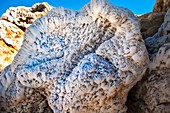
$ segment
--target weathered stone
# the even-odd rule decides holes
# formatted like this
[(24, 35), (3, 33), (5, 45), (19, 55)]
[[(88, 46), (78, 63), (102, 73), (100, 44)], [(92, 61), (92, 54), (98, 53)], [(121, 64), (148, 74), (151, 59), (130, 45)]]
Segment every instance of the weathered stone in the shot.
[(145, 38), (153, 36), (156, 32), (157, 33), (159, 28), (163, 22), (165, 14), (167, 13), (163, 12), (154, 13), (156, 12), (154, 12), (150, 12), (152, 13), (145, 14), (138, 17), (138, 19), (141, 25), (141, 33), (143, 38), (145, 39)]
[(3, 14), (1, 18), (4, 20), (8, 21), (14, 24), (20, 28), (21, 28), (24, 32), (26, 28), (32, 24), (35, 20), (36, 19), (42, 16), (43, 15), (45, 15), (48, 11), (52, 9), (52, 5), (51, 7), (48, 3), (44, 2), (42, 3), (37, 3), (35, 4), (31, 7), (17, 6), (19, 7), (11, 7)]
[(0, 71), (1, 71), (8, 65), (13, 61), (14, 57), (19, 49), (22, 43), (23, 39), (23, 34), (24, 32), (19, 28), (13, 24), (4, 20), (0, 20)]
[(8, 65), (13, 61), (14, 57), (20, 48), (21, 44), (22, 46), (23, 36), (24, 32), (27, 27), (32, 24), (35, 20), (36, 19), (43, 15), (45, 15), (51, 8), (52, 10), (52, 5), (51, 7), (48, 3), (42, 2), (44, 3), (40, 3), (34, 4), (31, 8), (25, 7), (12, 7), (7, 10), (6, 13), (4, 13), (0, 21), (0, 59), (0, 72)]
[(167, 12), (167, 11), (170, 7), (170, 0), (156, 0), (156, 2), (153, 9), (153, 12)]
[(156, 34), (152, 37), (150, 37), (145, 40), (146, 41), (146, 45), (148, 49), (151, 61), (150, 60), (150, 65), (147, 73), (146, 73), (144, 78), (132, 89), (128, 99), (127, 106), (128, 104), (129, 113), (170, 113), (170, 63), (170, 15), (170, 8), (165, 16), (164, 21), (164, 22), (161, 26)]
[[(114, 6), (103, 0), (93, 0), (79, 11), (74, 11), (61, 8), (54, 8), (46, 15), (38, 19), (26, 30), (23, 44), (11, 65), (6, 68), (1, 74), (0, 79), (0, 99), (2, 103), (7, 103), (2, 107), (5, 109), (14, 108), (20, 111), (19, 104), (28, 97), (32, 98), (33, 91), (40, 92), (40, 94), (45, 96), (50, 106), (54, 113), (64, 113), (68, 112), (73, 113), (81, 113), (86, 112), (90, 113), (95, 112), (101, 113), (105, 112), (112, 113), (122, 113), (126, 112), (126, 108), (125, 103), (128, 92), (142, 77), (148, 66), (148, 54), (146, 50), (144, 42), (140, 34), (140, 28), (136, 17), (127, 9)], [(25, 103), (30, 105), (28, 101)]]

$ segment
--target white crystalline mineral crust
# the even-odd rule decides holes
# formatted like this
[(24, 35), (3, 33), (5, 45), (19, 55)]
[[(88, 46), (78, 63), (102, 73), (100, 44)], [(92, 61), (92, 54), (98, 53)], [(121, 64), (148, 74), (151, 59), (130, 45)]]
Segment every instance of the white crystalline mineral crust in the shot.
[(121, 113), (126, 112), (126, 108), (125, 104), (128, 92), (142, 77), (148, 65), (148, 54), (143, 40), (140, 34), (140, 30), (138, 22), (135, 16), (127, 9), (114, 6), (104, 0), (93, 0), (79, 11), (68, 10), (61, 7), (52, 9), (48, 14), (38, 19), (26, 30), (23, 44), (12, 64), (3, 71), (0, 77), (0, 86), (1, 102), (10, 103), (5, 106), (14, 108), (20, 103), (18, 102), (33, 94), (31, 90), (36, 90), (46, 97), (49, 105), (54, 113), (86, 113), (84, 112), (93, 113)]

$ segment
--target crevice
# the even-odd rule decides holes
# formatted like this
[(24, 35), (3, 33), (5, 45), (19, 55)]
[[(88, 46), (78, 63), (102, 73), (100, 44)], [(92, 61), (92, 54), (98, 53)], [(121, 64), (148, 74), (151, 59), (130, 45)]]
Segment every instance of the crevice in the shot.
[(10, 23), (15, 25), (16, 26), (21, 30), (24, 32), (25, 32), (26, 28), (21, 26), (19, 26), (13, 22), (9, 21), (8, 19), (2, 18), (2, 20), (4, 20)]
[(3, 41), (5, 44), (6, 45), (11, 48), (15, 49), (17, 52), (17, 50), (13, 45), (8, 43), (3, 39), (1, 37), (0, 41)]

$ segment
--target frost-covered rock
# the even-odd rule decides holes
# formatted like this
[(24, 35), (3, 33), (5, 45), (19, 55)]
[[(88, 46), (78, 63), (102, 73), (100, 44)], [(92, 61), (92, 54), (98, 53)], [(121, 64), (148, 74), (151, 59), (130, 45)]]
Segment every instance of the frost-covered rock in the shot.
[(10, 109), (21, 111), (21, 109), (28, 109), (26, 105), (22, 108), (18, 107), (24, 99), (24, 104), (30, 104), (30, 99), (34, 100), (33, 92), (37, 92), (46, 97), (49, 105), (54, 113), (64, 113), (68, 112), (73, 113), (82, 113), (86, 112), (91, 113), (93, 112), (102, 113), (106, 112), (111, 113), (124, 113), (127, 109), (125, 105), (127, 95), (130, 89), (143, 77), (149, 62), (148, 55), (144, 42), (140, 34), (139, 24), (136, 17), (127, 9), (114, 6), (104, 0), (93, 0), (79, 11), (75, 11), (62, 8), (54, 8), (46, 15), (38, 19), (26, 30), (23, 44), (11, 65), (6, 68), (2, 73), (0, 77), (0, 102), (3, 103), (3, 110)]
[(41, 3), (37, 3), (35, 4), (31, 7), (20, 6), (16, 7), (11, 7), (8, 9), (7, 10), (2, 16), (1, 18), (10, 22), (14, 24), (20, 28), (21, 28), (24, 32), (26, 28), (32, 24), (35, 20), (36, 19), (42, 16), (43, 15), (45, 15), (48, 11), (52, 9), (52, 6), (45, 2)]
[(127, 105), (128, 105), (129, 113), (138, 113), (136, 112), (145, 113), (170, 113), (170, 64), (170, 15), (170, 9), (169, 9), (165, 16), (164, 21), (164, 22), (161, 26), (156, 34), (152, 37), (150, 37), (145, 40), (146, 41), (146, 45), (148, 49), (151, 61), (150, 64), (148, 72), (147, 72), (142, 80), (132, 89), (130, 94), (129, 97)]
[(11, 23), (4, 20), (0, 20), (0, 72), (8, 65), (13, 61), (14, 57), (19, 49), (21, 45), (23, 40), (23, 36), (24, 32), (19, 28), (15, 25)]

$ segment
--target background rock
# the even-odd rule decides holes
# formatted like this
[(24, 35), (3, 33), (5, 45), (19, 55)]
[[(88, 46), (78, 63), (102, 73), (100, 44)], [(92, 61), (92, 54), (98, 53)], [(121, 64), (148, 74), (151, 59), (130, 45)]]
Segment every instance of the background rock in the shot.
[(167, 11), (170, 7), (170, 0), (156, 0), (156, 2), (153, 9), (153, 12), (148, 13), (140, 16), (138, 16), (138, 19), (141, 25), (141, 33), (144, 39), (148, 37), (151, 37), (158, 32), (158, 30), (162, 23), (163, 23), (164, 17)]
[(167, 11), (170, 7), (170, 0), (156, 0), (156, 2), (153, 9), (153, 12), (167, 12)]
[(21, 45), (23, 40), (23, 36), (24, 32), (19, 28), (15, 25), (11, 23), (4, 20), (0, 20), (0, 71), (1, 71), (8, 65), (13, 61), (14, 57), (19, 49)]
[(22, 46), (23, 37), (24, 37), (23, 35), (25, 31), (26, 28), (32, 24), (35, 20), (43, 15), (45, 15), (51, 8), (52, 10), (52, 5), (51, 7), (48, 3), (42, 2), (44, 3), (39, 3), (35, 4), (31, 7), (23, 7), (25, 6), (13, 7), (9, 8), (2, 16), (0, 20), (0, 58), (1, 56), (0, 63), (0, 72), (8, 65), (13, 61), (14, 57), (20, 48), (21, 44)]
[(170, 9), (169, 9), (165, 16), (163, 24), (162, 24), (157, 33), (153, 36), (145, 39), (146, 45), (148, 49), (150, 58), (150, 67), (142, 80), (130, 91), (127, 103), (128, 109), (128, 113), (170, 113), (170, 63), (170, 15)]
[(17, 6), (19, 7), (11, 7), (8, 9), (7, 10), (2, 16), (1, 18), (4, 20), (8, 21), (14, 24), (20, 28), (21, 28), (21, 30), (25, 31), (25, 29), (33, 23), (35, 19), (36, 19), (42, 16), (43, 15), (45, 15), (48, 11), (52, 9), (52, 5), (51, 7), (48, 3), (44, 2), (42, 3), (37, 3), (35, 4), (31, 7)]
[(145, 38), (153, 36), (156, 32), (157, 33), (159, 28), (163, 22), (165, 14), (167, 13), (163, 12), (152, 12), (150, 13), (149, 13), (139, 16), (138, 19), (141, 25), (141, 33), (143, 38), (145, 39)]

